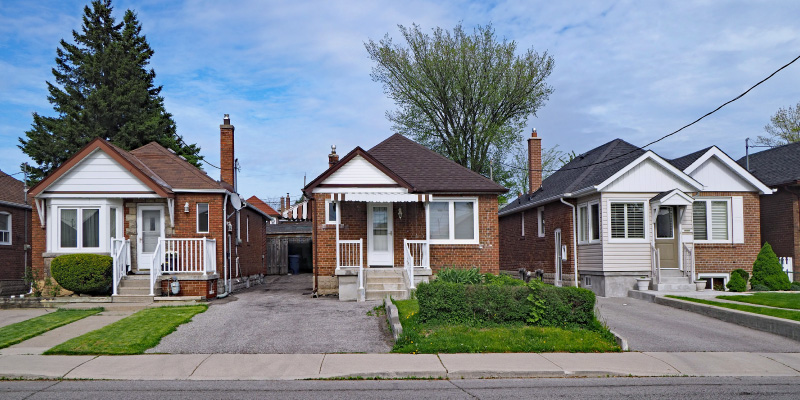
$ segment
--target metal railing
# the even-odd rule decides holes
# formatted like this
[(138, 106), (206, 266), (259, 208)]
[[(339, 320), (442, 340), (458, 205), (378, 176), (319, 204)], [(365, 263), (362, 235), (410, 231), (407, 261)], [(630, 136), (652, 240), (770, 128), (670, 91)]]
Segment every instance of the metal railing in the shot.
[(336, 255), (337, 259), (336, 264), (337, 269), (344, 267), (358, 267), (358, 277), (359, 287), (358, 291), (359, 295), (359, 301), (365, 301), (365, 277), (363, 265), (363, 239), (359, 239), (357, 240), (338, 240), (337, 243)]
[(683, 270), (684, 276), (689, 276), (692, 282), (696, 279), (695, 272), (695, 264), (693, 243), (682, 243), (683, 255)]
[(153, 254), (151, 269), (150, 290), (152, 296), (159, 276), (167, 274), (201, 273), (205, 276), (216, 272), (216, 240), (204, 238), (160, 238)]
[(158, 280), (158, 278), (161, 274), (161, 268), (163, 264), (164, 254), (162, 246), (162, 240), (159, 240), (153, 253), (153, 257), (151, 261), (150, 276), (150, 295), (153, 296), (155, 295), (154, 291), (155, 285)]
[(652, 256), (651, 268), (653, 283), (654, 285), (660, 283), (660, 259), (659, 250), (655, 246), (655, 245), (651, 243), (651, 258)]
[(412, 240), (404, 239), (404, 266), (408, 281), (409, 289), (415, 289), (415, 284), (414, 279), (415, 275), (414, 270), (416, 268), (430, 268), (430, 263), (429, 242), (426, 240)]
[(128, 267), (130, 264), (130, 241), (127, 239), (112, 239), (111, 242), (112, 270), (112, 295), (118, 295), (118, 286), (123, 277), (127, 275)]

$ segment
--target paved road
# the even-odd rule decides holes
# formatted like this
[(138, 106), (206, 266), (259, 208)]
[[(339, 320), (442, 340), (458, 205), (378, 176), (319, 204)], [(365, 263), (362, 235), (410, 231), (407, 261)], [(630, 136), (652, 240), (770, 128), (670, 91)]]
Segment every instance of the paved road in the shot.
[(382, 303), (378, 302), (340, 302), (337, 297), (311, 298), (312, 274), (302, 274), (295, 276), (281, 276), (271, 282), (238, 292), (226, 299), (212, 301), (208, 311), (194, 317), (192, 322), (182, 325), (173, 333), (162, 339), (161, 343), (147, 352), (152, 353), (215, 354), (270, 353), (277, 354), (311, 354), (344, 352), (363, 353), (384, 353), (391, 350), (392, 339), (384, 316), (368, 316), (368, 312)]
[(747, 328), (690, 312), (631, 298), (597, 298), (600, 321), (606, 322), (610, 328), (628, 340), (631, 351), (676, 352), (701, 351), (721, 352), (800, 352), (800, 343), (784, 337)]
[(714, 399), (754, 398), (797, 399), (798, 382), (796, 378), (772, 378), (750, 377), (746, 378), (634, 378), (491, 380), (391, 381), (299, 381), (283, 382), (265, 381), (259, 382), (223, 381), (207, 382), (159, 381), (0, 381), (0, 397), (19, 399), (56, 399), (61, 400), (94, 398), (139, 399), (219, 399), (223, 398), (250, 399), (362, 399), (385, 398), (408, 399), (532, 399), (585, 399), (589, 398), (672, 399), (681, 398)]

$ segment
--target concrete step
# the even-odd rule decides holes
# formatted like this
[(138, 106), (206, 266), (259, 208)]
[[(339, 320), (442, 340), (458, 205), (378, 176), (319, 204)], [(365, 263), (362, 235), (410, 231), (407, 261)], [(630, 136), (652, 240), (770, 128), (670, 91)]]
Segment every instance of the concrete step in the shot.
[(405, 270), (397, 268), (370, 268), (365, 270), (367, 276), (379, 277), (394, 276), (403, 276)]
[(366, 288), (367, 292), (379, 290), (407, 290), (406, 285), (402, 283), (367, 283)]
[(154, 301), (154, 296), (144, 295), (118, 295), (116, 296), (112, 296), (112, 303), (150, 303)]
[(365, 280), (366, 285), (367, 284), (404, 284), (406, 279), (402, 278), (371, 278)]
[(692, 292), (696, 291), (696, 285), (693, 283), (690, 284), (688, 283), (673, 284), (669, 283), (661, 283), (657, 284), (654, 290), (659, 291), (675, 291)]
[(118, 295), (149, 295), (150, 291), (148, 287), (132, 287), (134, 288), (126, 287), (119, 287), (117, 291)]
[(685, 284), (692, 283), (692, 281), (687, 277), (666, 277), (662, 276), (661, 279), (660, 283), (669, 284), (680, 284), (687, 283)]
[(678, 269), (661, 269), (660, 274), (662, 278), (665, 277), (683, 277), (684, 275), (683, 271), (682, 271)]
[(139, 287), (149, 288), (150, 281), (149, 279), (145, 280), (138, 279), (134, 280), (127, 279), (123, 278), (120, 282), (120, 287), (122, 287), (141, 288)]
[(147, 274), (130, 274), (125, 276), (121, 279), (126, 280), (136, 281), (141, 280), (149, 281), (151, 275)]
[(407, 290), (377, 290), (373, 291), (366, 291), (366, 300), (382, 300), (388, 295), (395, 299), (399, 299), (401, 300), (410, 298)]

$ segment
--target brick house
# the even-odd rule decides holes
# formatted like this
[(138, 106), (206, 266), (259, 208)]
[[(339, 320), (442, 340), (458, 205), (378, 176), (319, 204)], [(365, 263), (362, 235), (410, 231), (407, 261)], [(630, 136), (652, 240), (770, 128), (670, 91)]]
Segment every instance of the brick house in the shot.
[(770, 243), (777, 256), (785, 259), (784, 268), (792, 268), (794, 280), (800, 279), (800, 262), (797, 261), (800, 256), (800, 142), (796, 142), (766, 150), (742, 158), (737, 162), (743, 167), (748, 168), (751, 173), (776, 192), (771, 195), (761, 197), (760, 209), (761, 221), (761, 241)]
[(709, 287), (725, 285), (733, 268), (750, 270), (760, 247), (759, 196), (770, 194), (771, 190), (715, 146), (672, 160), (663, 159), (655, 153), (616, 139), (578, 156), (543, 181), (541, 173), (541, 140), (534, 131), (529, 141), (530, 186), (533, 190), (514, 199), (500, 211), (500, 258), (502, 267), (514, 271), (520, 268), (544, 271), (544, 280), (557, 285), (583, 286), (602, 296), (626, 296), (638, 277), (649, 277), (653, 290), (688, 290), (694, 288), (693, 279), (706, 279)]
[(379, 299), (388, 294), (398, 297), (406, 296), (409, 289), (444, 267), (477, 267), (483, 272), (499, 273), (497, 197), (508, 190), (501, 186), (396, 133), (366, 152), (358, 146), (340, 160), (333, 147), (329, 159), (329, 168), (304, 188), (313, 222), (314, 289), (319, 294), (338, 294), (341, 300)]
[(251, 279), (262, 280), (265, 273), (265, 228), (268, 216), (239, 197), (235, 188), (234, 129), (227, 115), (220, 127), (221, 149), (221, 180), (217, 181), (169, 150), (153, 142), (131, 151), (125, 151), (100, 138), (92, 141), (28, 192), (35, 203), (31, 216), (32, 233), (33, 269), (48, 275), (50, 262), (59, 254), (90, 253), (111, 255), (114, 263), (112, 292), (114, 296), (138, 296), (145, 299), (167, 289), (170, 278), (180, 281), (180, 295), (212, 298), (235, 289), (237, 285), (249, 285)]
[(14, 295), (28, 292), (28, 288), (23, 279), (25, 269), (31, 265), (29, 242), (30, 238), (30, 220), (31, 206), (27, 204), (27, 198), (24, 183), (1, 171), (0, 172), (0, 296)]

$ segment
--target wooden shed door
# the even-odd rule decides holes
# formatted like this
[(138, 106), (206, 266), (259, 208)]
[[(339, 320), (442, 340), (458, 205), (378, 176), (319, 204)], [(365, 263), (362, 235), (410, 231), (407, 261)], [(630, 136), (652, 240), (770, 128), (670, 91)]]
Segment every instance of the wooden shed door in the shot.
[(267, 245), (267, 274), (271, 275), (288, 274), (288, 238), (269, 238)]

